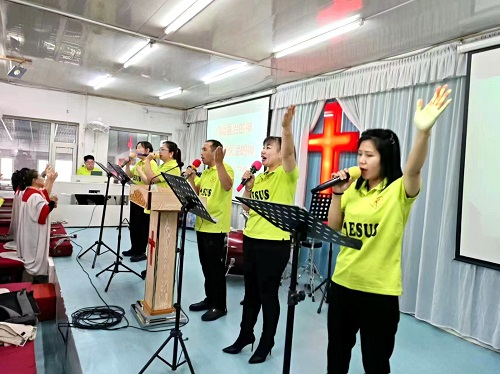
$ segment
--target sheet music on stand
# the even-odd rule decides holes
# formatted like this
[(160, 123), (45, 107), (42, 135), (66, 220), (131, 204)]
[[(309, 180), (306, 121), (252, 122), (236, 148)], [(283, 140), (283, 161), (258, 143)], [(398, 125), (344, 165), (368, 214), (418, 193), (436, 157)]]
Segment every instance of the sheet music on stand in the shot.
[(292, 273), (290, 279), (290, 284), (288, 294), (288, 304), (287, 323), (285, 341), (283, 373), (290, 374), (293, 331), (293, 327), (295, 311), (295, 306), (301, 301), (305, 299), (305, 295), (304, 291), (297, 292), (296, 288), (297, 284), (297, 280), (298, 254), (301, 243), (307, 236), (322, 241), (331, 242), (355, 249), (360, 250), (363, 242), (357, 239), (351, 238), (341, 235), (305, 210), (305, 209), (292, 205), (281, 204), (272, 202), (236, 197), (237, 199), (263, 217), (275, 226), (291, 234), (292, 254)]
[(116, 176), (112, 173), (116, 179), (117, 178), (121, 183), (132, 184), (133, 184), (133, 182), (130, 178), (120, 166), (112, 163), (108, 162), (108, 164), (111, 168), (113, 170), (116, 172)]
[(182, 177), (177, 176), (169, 174), (162, 172), (162, 176), (164, 177), (166, 182), (168, 183), (172, 190), (183, 206), (189, 206), (189, 204), (193, 204), (189, 211), (194, 214), (213, 223), (218, 221), (214, 218), (210, 216), (210, 215), (196, 193), (188, 182)]
[(333, 242), (348, 247), (356, 249), (361, 249), (362, 241), (347, 237), (340, 234), (325, 224), (320, 220), (312, 215), (304, 209), (296, 206), (276, 203), (239, 197), (235, 198), (241, 202), (257, 212), (257, 213), (276, 226), (285, 231), (292, 233), (298, 231), (306, 233), (308, 237), (327, 242)]

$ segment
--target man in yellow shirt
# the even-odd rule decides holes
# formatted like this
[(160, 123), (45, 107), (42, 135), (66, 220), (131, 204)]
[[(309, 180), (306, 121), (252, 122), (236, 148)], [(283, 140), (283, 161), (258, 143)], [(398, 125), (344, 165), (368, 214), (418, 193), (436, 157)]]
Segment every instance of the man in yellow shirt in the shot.
[(204, 300), (190, 305), (189, 310), (194, 311), (209, 310), (201, 316), (203, 321), (213, 321), (227, 314), (226, 303), (226, 290), (225, 269), (226, 247), (224, 243), (225, 238), (230, 229), (230, 225), (232, 202), (232, 188), (234, 180), (234, 172), (230, 165), (223, 162), (225, 152), (221, 143), (216, 140), (207, 140), (202, 148), (201, 155), (202, 162), (208, 167), (202, 174), (200, 178), (195, 180), (196, 172), (190, 168), (185, 172), (189, 177), (189, 182), (200, 197), (205, 197), (207, 201), (207, 209), (210, 215), (218, 221), (214, 224), (199, 217), (196, 218), (196, 225), (198, 248), (200, 261), (205, 279), (205, 292), (206, 296)]
[[(86, 155), (84, 158), (84, 163), (77, 171), (76, 175), (87, 175), (85, 176), (98, 175), (100, 171), (101, 176), (103, 171), (95, 166), (95, 161), (94, 156), (90, 155)], [(84, 195), (80, 194), (78, 195), (74, 195), (79, 205), (88, 205), (88, 201), (92, 202), (96, 205), (104, 205), (104, 195)]]

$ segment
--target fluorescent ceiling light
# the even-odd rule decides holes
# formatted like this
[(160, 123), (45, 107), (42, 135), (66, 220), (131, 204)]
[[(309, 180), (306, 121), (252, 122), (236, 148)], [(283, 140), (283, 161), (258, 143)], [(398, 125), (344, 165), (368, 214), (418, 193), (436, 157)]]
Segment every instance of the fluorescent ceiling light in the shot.
[(104, 75), (106, 76), (102, 76), (97, 79), (90, 84), (93, 86), (94, 90), (97, 90), (107, 85), (112, 81), (115, 79), (109, 74)]
[(124, 63), (123, 68), (127, 68), (132, 65), (136, 64), (145, 57), (152, 52), (155, 47), (155, 43), (151, 41), (149, 41), (143, 46)]
[(174, 32), (180, 28), (188, 22), (210, 4), (214, 0), (197, 0), (196, 2), (188, 1), (184, 1), (184, 6), (177, 9), (178, 13), (174, 20), (165, 28), (164, 33), (167, 35)]
[(169, 11), (164, 19), (162, 19), (161, 23), (162, 25), (166, 25), (167, 27), (172, 23), (180, 16), (190, 7), (198, 0), (181, 0), (175, 7)]
[(162, 100), (171, 97), (176, 96), (182, 93), (183, 91), (180, 86), (164, 93), (160, 95), (159, 94), (159, 99)]
[(310, 47), (353, 30), (359, 27), (363, 24), (363, 19), (358, 15), (344, 19), (340, 22), (336, 22), (322, 28), (300, 39), (294, 41), (278, 48), (275, 51), (275, 57), (279, 58)]
[(239, 63), (237, 64), (231, 65), (223, 69), (214, 72), (202, 78), (202, 79), (205, 84), (209, 84), (229, 77), (236, 75), (249, 69), (251, 67), (246, 63)]
[(457, 52), (463, 54), (461, 53), (465, 53), (497, 45), (500, 45), (500, 36), (495, 36), (489, 38), (483, 39), (468, 43), (463, 44), (458, 46), (457, 48)]

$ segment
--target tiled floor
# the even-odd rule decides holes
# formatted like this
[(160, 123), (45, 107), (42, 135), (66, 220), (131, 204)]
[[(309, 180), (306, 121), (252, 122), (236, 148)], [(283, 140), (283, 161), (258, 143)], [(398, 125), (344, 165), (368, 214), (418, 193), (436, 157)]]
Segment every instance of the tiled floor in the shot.
[[(222, 352), (222, 348), (232, 343), (238, 334), (241, 311), (240, 301), (243, 296), (243, 278), (238, 276), (231, 276), (227, 278), (228, 296), (228, 315), (214, 322), (201, 322), (200, 313), (188, 312), (190, 322), (182, 328), (188, 351), (196, 373), (282, 373), (287, 312), (286, 301), (287, 290), (284, 286), (280, 291), (282, 309), (275, 347), (264, 364), (252, 365), (246, 363), (251, 355), (250, 348), (246, 348), (238, 355), (229, 355)], [(495, 352), (482, 348), (407, 315), (402, 315), (391, 364), (393, 373), (416, 374), (470, 374), (475, 373), (496, 374), (500, 373), (500, 355)], [(90, 251), (81, 260), (82, 267), (90, 273), (90, 281), (75, 259), (80, 249), (76, 245), (73, 257), (55, 258), (56, 270), (68, 316), (80, 308), (103, 305), (90, 283), (91, 279), (106, 303), (123, 307), (131, 326), (138, 326), (130, 310), (130, 305), (144, 296), (144, 281), (132, 274), (118, 273), (112, 281), (108, 292), (103, 292), (111, 273), (107, 272), (98, 277), (94, 275), (113, 262), (114, 258), (109, 252), (98, 257), (95, 269), (90, 269), (94, 254)], [(72, 329), (73, 335), (83, 373), (138, 373), (157, 349), (170, 335), (166, 332), (150, 332), (128, 328), (120, 331), (95, 331)], [(314, 303), (307, 298), (296, 307), (291, 368), (291, 373), (325, 373), (327, 337), (326, 329), (327, 303), (321, 314), (317, 314), (318, 300)], [(69, 373), (70, 369), (61, 369), (65, 351), (53, 349), (54, 343), (62, 340), (54, 323), (42, 323), (37, 343), (37, 359), (40, 373)], [(200, 300), (204, 297), (201, 270), (198, 258), (194, 232), (189, 231), (187, 235), (182, 304), (186, 311), (189, 304)], [(85, 249), (92, 245), (98, 236), (98, 229), (88, 229), (78, 233), (77, 243)], [(350, 373), (356, 374), (363, 373), (359, 343), (353, 350)], [(169, 373), (171, 368), (156, 358), (146, 373)], [(104, 242), (116, 249), (117, 229), (109, 228), (104, 231)], [(144, 269), (145, 262), (131, 263), (126, 258), (123, 262), (138, 272)], [(169, 343), (161, 355), (171, 363), (173, 344)], [(129, 248), (128, 230), (124, 230), (121, 250)], [(182, 365), (176, 373), (189, 373), (188, 365)], [(260, 334), (261, 322), (259, 317), (256, 334)]]

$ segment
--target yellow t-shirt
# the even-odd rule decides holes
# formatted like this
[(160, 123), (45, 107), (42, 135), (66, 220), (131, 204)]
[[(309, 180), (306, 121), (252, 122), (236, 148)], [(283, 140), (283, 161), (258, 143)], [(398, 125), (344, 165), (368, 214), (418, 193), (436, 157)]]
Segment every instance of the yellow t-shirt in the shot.
[[(89, 176), (91, 175), (91, 171), (89, 170), (87, 169), (85, 165), (84, 165), (77, 169), (77, 175), (85, 175)], [(96, 167), (94, 167), (94, 169), (92, 171), (102, 171), (102, 170)]]
[[(216, 166), (204, 170), (200, 178), (195, 180), (195, 185), (200, 188), (199, 196), (207, 198), (207, 210), (212, 217), (219, 221), (214, 224), (197, 216), (196, 219), (195, 230), (200, 232), (217, 233), (226, 233), (230, 231), (230, 227), (232, 204), (232, 187), (228, 192), (223, 189), (219, 179)], [(224, 163), (225, 168), (232, 181), (234, 182), (234, 172), (231, 166)]]
[[(139, 167), (145, 174), (145, 160), (140, 160), (139, 162), (134, 165), (131, 169), (132, 179), (135, 185), (136, 184), (141, 185), (145, 185), (145, 182), (142, 181), (139, 174), (137, 170)], [(159, 173), (159, 168), (155, 160), (151, 160), (150, 163), (153, 174), (156, 175)]]
[[(257, 176), (251, 193), (251, 198), (253, 199), (291, 205), (293, 205), (299, 173), (297, 165), (290, 173), (285, 172), (281, 164), (277, 169), (269, 173), (265, 172)], [(244, 230), (244, 235), (253, 238), (271, 240), (290, 240), (290, 233), (282, 230), (272, 224), (264, 218), (250, 208), (249, 217)]]
[(362, 248), (358, 250), (341, 246), (332, 280), (339, 285), (355, 290), (378, 294), (398, 296), (402, 294), (401, 264), (402, 240), (405, 226), (413, 203), (417, 197), (408, 198), (405, 191), (402, 176), (384, 189), (387, 180), (382, 181), (379, 185), (367, 191), (365, 182), (357, 191), (354, 182), (341, 198), (341, 209), (344, 214), (344, 219), (342, 233), (347, 236), (359, 239), (363, 242)]
[[(157, 173), (154, 174), (157, 175), (161, 173), (161, 172), (165, 172), (165, 173), (177, 176), (181, 176), (181, 171), (176, 160), (174, 159), (162, 164), (158, 169)], [(154, 183), (159, 187), (170, 188), (170, 187), (163, 176), (161, 175), (160, 174), (157, 178), (158, 182)]]

